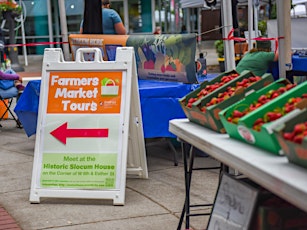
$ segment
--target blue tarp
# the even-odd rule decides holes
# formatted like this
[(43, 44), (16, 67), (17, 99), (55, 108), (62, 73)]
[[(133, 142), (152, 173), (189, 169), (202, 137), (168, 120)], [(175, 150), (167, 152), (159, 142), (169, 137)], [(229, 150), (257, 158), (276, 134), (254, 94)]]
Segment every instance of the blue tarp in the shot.
[(14, 110), (19, 119), (23, 126), (25, 131), (28, 136), (29, 137), (36, 133), (37, 119), (39, 102), (40, 86), (40, 80), (33, 80), (28, 83), (27, 86), (24, 91), (21, 95), (16, 105)]

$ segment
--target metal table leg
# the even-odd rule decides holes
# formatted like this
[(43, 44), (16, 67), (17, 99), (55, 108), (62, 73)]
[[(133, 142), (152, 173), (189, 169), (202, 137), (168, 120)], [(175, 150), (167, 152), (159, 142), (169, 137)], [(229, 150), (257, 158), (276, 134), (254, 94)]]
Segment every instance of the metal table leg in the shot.
[(197, 168), (193, 168), (194, 162), (195, 152), (193, 151), (193, 147), (188, 144), (184, 142), (181, 142), (182, 153), (183, 157), (184, 168), (185, 184), (185, 200), (184, 204), (179, 221), (178, 225), (177, 230), (180, 230), (185, 216), (185, 229), (189, 229), (190, 225), (190, 217), (192, 216), (209, 215), (212, 213), (205, 213), (191, 214), (190, 212), (190, 208), (193, 207), (208, 206), (212, 206), (212, 204), (207, 204), (191, 205), (190, 202), (190, 191), (192, 175), (193, 170), (200, 170), (217, 169), (221, 169), (221, 167), (213, 167)]

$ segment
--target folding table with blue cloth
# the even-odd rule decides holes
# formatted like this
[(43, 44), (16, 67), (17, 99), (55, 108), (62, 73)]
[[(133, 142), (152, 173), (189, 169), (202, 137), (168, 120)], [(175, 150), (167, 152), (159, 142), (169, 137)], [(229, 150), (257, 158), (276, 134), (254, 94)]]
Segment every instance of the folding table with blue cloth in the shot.
[(178, 101), (182, 97), (187, 94), (191, 91), (191, 84), (186, 84), (174, 82), (166, 82), (143, 80), (139, 80), (139, 86), (140, 100), (143, 124), (144, 134), (144, 138), (167, 137), (174, 138), (175, 136), (168, 131), (168, 121), (175, 118), (184, 118), (186, 117)]
[[(187, 84), (179, 82), (168, 82), (160, 81), (142, 80), (138, 80), (141, 105), (142, 118), (143, 122), (144, 136), (145, 138), (166, 137), (171, 138), (175, 138), (175, 135), (174, 135), (168, 131), (169, 120), (179, 118), (184, 118), (186, 117), (179, 103), (179, 99), (186, 95), (197, 88), (200, 84)], [(206, 80), (211, 80), (219, 74), (208, 74), (206, 78), (198, 79), (200, 82)]]

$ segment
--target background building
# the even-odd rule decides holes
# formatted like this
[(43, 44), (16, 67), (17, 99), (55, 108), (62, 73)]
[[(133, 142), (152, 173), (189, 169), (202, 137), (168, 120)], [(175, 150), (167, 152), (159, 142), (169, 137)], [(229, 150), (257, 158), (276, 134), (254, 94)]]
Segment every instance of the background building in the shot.
[[(216, 0), (217, 4), (213, 7), (209, 7), (205, 4), (206, 0), (169, 0), (165, 1), (161, 0), (111, 0), (111, 7), (119, 13), (129, 34), (150, 34), (154, 32), (156, 26), (162, 27), (162, 33), (168, 33), (170, 34), (187, 32), (192, 33), (202, 34), (201, 40), (216, 40), (222, 38), (221, 30), (214, 30), (221, 26), (220, 0)], [(15, 34), (17, 39), (15, 43), (19, 44), (26, 43), (48, 42), (55, 43), (49, 45), (27, 46), (25, 52), (24, 47), (18, 47), (20, 54), (24, 53), (31, 54), (43, 54), (44, 49), (48, 47), (61, 47), (61, 43), (63, 39), (63, 34), (70, 35), (68, 34), (79, 33), (80, 25), (83, 16), (84, 0), (16, 0), (23, 8), (24, 27), (21, 18), (16, 18)], [(247, 4), (247, 0), (231, 0), (237, 3), (237, 13), (235, 18), (238, 22), (239, 27), (237, 31), (240, 33), (247, 30), (247, 21), (248, 15)], [(270, 8), (275, 1), (271, 0), (260, 0), (259, 3), (259, 20), (265, 20), (271, 17), (271, 12)], [(1, 27), (4, 31), (8, 42), (8, 23), (1, 17)], [(305, 7), (305, 18), (307, 5), (306, 0), (292, 0), (292, 4), (301, 4), (300, 7)], [(63, 12), (65, 16), (67, 31), (63, 31), (61, 24)], [(59, 2), (64, 4), (64, 9), (60, 9)], [(298, 10), (292, 14), (301, 15), (302, 13)]]
[[(27, 54), (42, 54), (46, 47), (60, 47), (63, 37), (63, 28), (61, 25), (61, 16), (66, 15), (67, 27), (67, 34), (79, 33), (80, 25), (83, 16), (84, 4), (84, 0), (63, 0), (65, 8), (63, 13), (60, 8), (58, 0), (16, 0), (23, 8), (23, 13), (24, 25), (23, 27), (21, 17), (15, 19), (16, 24), (15, 28), (16, 34), (16, 43), (20, 44), (24, 43), (51, 42), (55, 43), (50, 45), (27, 46)], [(160, 0), (111, 0), (111, 7), (119, 13), (129, 34), (152, 34), (156, 26), (161, 26), (163, 33), (179, 33), (181, 29), (181, 15), (179, 5), (179, 0), (164, 1)], [(5, 20), (1, 19), (1, 26), (5, 33), (8, 33), (8, 26)], [(19, 53), (22, 53), (22, 47), (19, 47)], [(6, 38), (9, 36), (6, 34)], [(25, 40), (23, 43), (23, 37)]]

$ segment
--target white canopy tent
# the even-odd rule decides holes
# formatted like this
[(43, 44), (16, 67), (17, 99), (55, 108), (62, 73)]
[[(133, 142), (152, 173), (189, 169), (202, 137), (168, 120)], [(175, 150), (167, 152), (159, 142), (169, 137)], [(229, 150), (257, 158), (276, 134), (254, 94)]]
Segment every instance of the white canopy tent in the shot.
[(291, 15), (292, 17), (296, 17), (307, 16), (307, 15), (306, 11), (307, 12), (306, 8), (307, 8), (305, 5), (297, 4), (299, 5), (295, 5), (293, 9), (291, 9)]
[[(231, 1), (227, 0), (217, 0), (217, 3), (215, 7), (220, 7), (223, 13), (222, 12), (223, 37), (226, 37), (229, 33), (232, 28), (232, 25), (228, 24), (227, 26), (228, 22), (232, 22), (232, 8)], [(235, 67), (234, 52), (234, 42), (231, 40), (227, 41), (224, 41), (225, 45), (225, 65), (227, 69), (234, 69)], [(201, 8), (205, 8), (210, 9), (212, 8), (207, 5), (205, 0), (181, 0), (180, 2), (181, 4), (181, 8), (198, 8), (197, 15), (198, 18), (201, 18)], [(198, 34), (199, 38), (198, 41), (202, 40), (201, 39), (201, 21), (203, 20), (198, 20)], [(188, 31), (190, 31), (189, 28), (189, 24), (187, 24)], [(221, 1), (223, 1), (223, 4), (221, 4)], [(190, 15), (188, 15), (189, 19)]]
[(292, 0), (292, 4), (295, 5), (305, 3), (307, 3), (307, 0)]
[(184, 8), (195, 8), (204, 7), (206, 5), (204, 0), (181, 0), (180, 3), (181, 3), (181, 7)]
[[(277, 17), (278, 37), (279, 67), (279, 74), (281, 78), (286, 78), (286, 70), (291, 70), (292, 66), (291, 53), (291, 18), (290, 14), (291, 6), (291, 0), (284, 0), (282, 1), (276, 1), (277, 7)], [(216, 7), (220, 6), (222, 11), (222, 15), (223, 37), (227, 36), (231, 30), (229, 22), (232, 22), (231, 5), (231, 1), (227, 0), (217, 0), (217, 4)], [(253, 28), (254, 18), (254, 3), (268, 3), (270, 0), (238, 0), (238, 4), (247, 4), (249, 11), (248, 22), (249, 38), (251, 38)], [(225, 65), (226, 71), (230, 70), (235, 68), (234, 52), (234, 48), (233, 41), (225, 41)], [(181, 0), (180, 2), (182, 8), (201, 8), (206, 7), (205, 0)], [(293, 4), (297, 4), (307, 2), (307, 0), (293, 0)]]
[(291, 11), (291, 16), (294, 17), (307, 16), (307, 0), (292, 0), (292, 5), (293, 3), (294, 7)]

